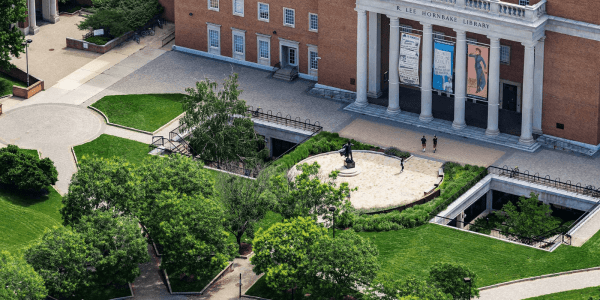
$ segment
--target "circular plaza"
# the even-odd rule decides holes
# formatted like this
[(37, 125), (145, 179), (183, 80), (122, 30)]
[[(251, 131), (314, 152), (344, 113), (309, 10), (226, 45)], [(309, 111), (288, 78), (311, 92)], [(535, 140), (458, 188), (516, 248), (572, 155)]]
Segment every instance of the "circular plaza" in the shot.
[[(440, 181), (438, 170), (442, 166), (441, 162), (411, 156), (404, 164), (404, 171), (401, 171), (400, 158), (373, 151), (353, 151), (353, 157), (356, 164), (355, 170), (344, 167), (344, 158), (336, 151), (313, 156), (301, 161), (297, 165), (306, 163), (312, 164), (316, 161), (320, 166), (320, 179), (326, 178), (333, 170), (339, 170), (341, 175), (334, 181), (338, 185), (346, 181), (351, 189), (358, 187), (356, 191), (351, 191), (350, 201), (354, 208), (361, 209), (384, 208), (409, 204), (423, 198), (426, 192), (431, 191)], [(294, 166), (289, 172), (288, 177), (293, 178), (299, 173)]]

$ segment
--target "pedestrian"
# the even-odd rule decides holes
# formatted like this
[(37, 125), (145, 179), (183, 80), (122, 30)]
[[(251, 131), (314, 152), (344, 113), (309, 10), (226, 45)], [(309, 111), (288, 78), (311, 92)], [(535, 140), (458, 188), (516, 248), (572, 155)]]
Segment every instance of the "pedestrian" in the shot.
[(404, 158), (401, 158), (401, 172), (403, 172), (404, 168)]
[(425, 152), (426, 150), (425, 151), (426, 147), (426, 141), (427, 141), (424, 135), (421, 139), (422, 145), (422, 151)]
[(433, 150), (434, 154), (436, 152), (437, 142), (438, 140), (436, 135), (434, 135), (433, 140), (433, 144), (434, 152)]

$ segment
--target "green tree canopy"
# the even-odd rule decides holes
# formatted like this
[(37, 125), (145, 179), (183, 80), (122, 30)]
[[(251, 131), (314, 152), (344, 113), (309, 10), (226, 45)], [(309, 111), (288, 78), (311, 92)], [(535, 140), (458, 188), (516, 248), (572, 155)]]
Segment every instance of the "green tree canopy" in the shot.
[(7, 70), (7, 71), (14, 67), (10, 62), (10, 55), (17, 56), (21, 53), (25, 52), (25, 46), (23, 46), (25, 39), (22, 33), (16, 25), (19, 22), (23, 22), (26, 20), (28, 13), (27, 5), (25, 0), (0, 0), (0, 27), (0, 69)]
[(163, 191), (156, 200), (156, 207), (153, 211), (151, 218), (152, 222), (147, 225), (152, 237), (163, 245), (163, 252), (161, 268), (165, 268), (171, 272), (184, 273), (190, 275), (204, 275), (212, 273), (215, 269), (222, 269), (233, 255), (234, 247), (228, 241), (228, 236), (224, 228), (224, 214), (219, 204), (213, 199), (204, 197), (200, 194), (185, 195), (174, 191)]
[[(478, 279), (475, 273), (464, 266), (452, 263), (444, 263), (438, 262), (431, 267), (428, 282), (434, 285), (444, 292), (451, 295), (456, 299), (469, 299), (469, 296), (479, 297), (479, 290), (477, 286)], [(471, 278), (471, 283), (465, 283), (464, 278)]]
[(165, 10), (160, 4), (158, 0), (91, 0), (96, 10), (95, 14), (85, 16), (85, 20), (78, 24), (79, 30), (86, 30), (89, 28), (97, 29), (104, 28), (108, 29), (113, 36), (117, 37), (129, 31), (135, 30), (142, 26), (152, 19), (156, 15), (161, 13)]
[(74, 226), (74, 230), (81, 234), (92, 252), (94, 272), (94, 281), (101, 285), (112, 283), (123, 285), (133, 281), (140, 275), (139, 264), (149, 261), (146, 239), (142, 235), (137, 219), (128, 215), (119, 215), (114, 211), (95, 211), (93, 214), (82, 217), (81, 221)]
[[(531, 238), (535, 238), (556, 228), (560, 225), (560, 219), (551, 216), (552, 211), (550, 205), (542, 203), (538, 200), (538, 195), (532, 192), (529, 198), (525, 197), (520, 197), (516, 206), (509, 202), (503, 206), (502, 210), (506, 215), (505, 219), (506, 227), (502, 229), (509, 234), (516, 234), (520, 236), (521, 241), (527, 243)], [(500, 214), (500, 211), (495, 213)]]
[(370, 288), (366, 294), (366, 300), (386, 300), (407, 299), (430, 300), (449, 300), (454, 298), (450, 295), (445, 293), (439, 288), (423, 279), (413, 276), (409, 276), (406, 278), (393, 278), (389, 275), (384, 275), (383, 278), (373, 282)]
[(13, 186), (21, 190), (32, 191), (39, 192), (56, 183), (58, 179), (58, 173), (53, 163), (49, 158), (39, 159), (39, 157), (35, 156), (19, 151), (19, 147), (12, 145), (8, 145), (7, 147), (0, 149), (0, 183), (6, 185)]
[(208, 79), (196, 83), (196, 87), (186, 89), (189, 95), (185, 96), (182, 104), (186, 115), (179, 121), (183, 126), (183, 130), (191, 130), (191, 134), (187, 139), (192, 147), (202, 159), (221, 162), (226, 161), (244, 162), (254, 164), (263, 156), (265, 151), (258, 153), (258, 147), (264, 141), (255, 133), (253, 123), (249, 116), (246, 103), (238, 97), (242, 91), (238, 89), (237, 73), (224, 80), (223, 89), (217, 92), (217, 83)]
[(13, 256), (7, 251), (0, 251), (0, 299), (7, 300), (40, 300), (45, 299), (47, 292), (45, 287), (43, 278), (21, 257)]
[(55, 227), (54, 229), (46, 231), (39, 243), (26, 250), (25, 255), (26, 260), (38, 273), (43, 278), (49, 294), (54, 297), (67, 296), (71, 295), (80, 288), (89, 285), (91, 280), (91, 271), (86, 268), (92, 263), (92, 250), (90, 245), (86, 244), (83, 236), (64, 227)]

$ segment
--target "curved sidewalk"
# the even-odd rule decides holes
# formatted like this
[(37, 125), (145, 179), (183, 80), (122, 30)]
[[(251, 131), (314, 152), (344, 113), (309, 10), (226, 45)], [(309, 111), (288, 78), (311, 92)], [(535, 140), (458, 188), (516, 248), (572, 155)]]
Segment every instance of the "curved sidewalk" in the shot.
[(523, 299), (561, 292), (580, 289), (597, 286), (600, 286), (600, 267), (595, 268), (570, 271), (547, 275), (543, 275), (538, 279), (532, 279), (537, 277), (532, 277), (531, 280), (520, 280), (514, 283), (502, 283), (498, 286), (480, 291), (480, 300), (514, 300)]

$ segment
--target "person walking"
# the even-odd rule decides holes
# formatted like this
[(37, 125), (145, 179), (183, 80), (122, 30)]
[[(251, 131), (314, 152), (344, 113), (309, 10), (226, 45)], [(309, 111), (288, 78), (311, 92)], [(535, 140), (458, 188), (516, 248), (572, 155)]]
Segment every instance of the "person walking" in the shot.
[(433, 150), (434, 148), (433, 152), (435, 153), (436, 152), (437, 142), (438, 140), (436, 135), (434, 135), (433, 140)]
[(404, 158), (401, 158), (401, 174), (403, 172), (404, 168)]
[(426, 141), (427, 141), (424, 135), (421, 139), (422, 147), (422, 151), (425, 152), (426, 150)]

